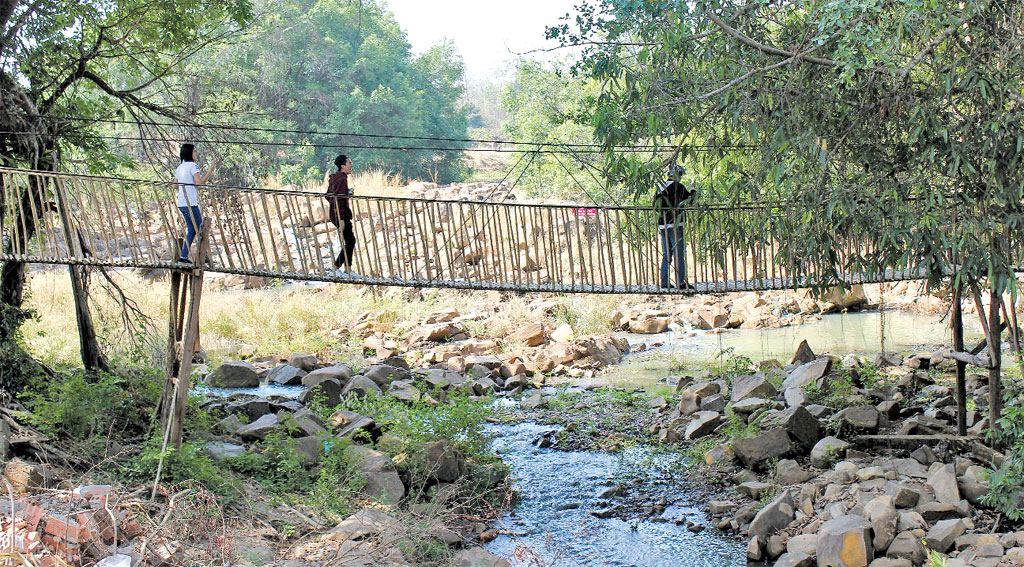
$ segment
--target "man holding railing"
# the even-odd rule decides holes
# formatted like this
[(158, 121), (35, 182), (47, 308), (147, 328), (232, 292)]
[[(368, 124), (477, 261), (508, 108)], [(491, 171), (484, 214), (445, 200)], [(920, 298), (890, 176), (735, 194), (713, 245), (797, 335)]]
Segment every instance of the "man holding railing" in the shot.
[[(678, 289), (691, 291), (695, 289), (686, 281), (686, 262), (684, 230), (685, 211), (683, 207), (691, 203), (696, 195), (696, 189), (692, 182), (689, 189), (682, 184), (682, 175), (686, 173), (685, 168), (679, 165), (672, 165), (669, 169), (669, 178), (661, 183), (655, 194), (653, 204), (658, 214), (659, 232), (662, 249), (662, 256), (660, 274), (662, 289)], [(674, 262), (675, 282), (670, 285), (669, 266)]]

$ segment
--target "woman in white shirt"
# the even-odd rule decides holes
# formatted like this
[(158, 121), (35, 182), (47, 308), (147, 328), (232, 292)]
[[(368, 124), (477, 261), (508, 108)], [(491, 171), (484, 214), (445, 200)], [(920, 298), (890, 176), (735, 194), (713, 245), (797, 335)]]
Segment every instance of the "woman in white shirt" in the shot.
[(179, 255), (178, 263), (192, 263), (188, 256), (190, 247), (203, 222), (198, 200), (197, 185), (202, 185), (206, 183), (213, 171), (212, 165), (204, 176), (195, 162), (196, 153), (194, 144), (185, 143), (181, 146), (180, 153), (181, 162), (175, 170), (174, 175), (177, 185), (177, 205), (185, 220), (187, 231), (186, 238)]

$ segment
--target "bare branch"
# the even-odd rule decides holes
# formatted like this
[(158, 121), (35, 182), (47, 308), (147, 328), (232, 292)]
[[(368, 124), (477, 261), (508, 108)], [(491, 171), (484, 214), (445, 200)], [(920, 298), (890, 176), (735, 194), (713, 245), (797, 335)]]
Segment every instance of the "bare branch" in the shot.
[[(764, 53), (771, 55), (781, 56), (793, 59), (798, 58), (800, 54), (765, 45), (747, 36), (729, 25), (716, 15), (710, 12), (705, 16), (720, 28), (728, 35), (736, 39), (745, 45), (756, 49)], [(821, 65), (831, 66), (835, 66), (835, 62), (827, 58), (809, 57), (803, 57), (802, 60)]]

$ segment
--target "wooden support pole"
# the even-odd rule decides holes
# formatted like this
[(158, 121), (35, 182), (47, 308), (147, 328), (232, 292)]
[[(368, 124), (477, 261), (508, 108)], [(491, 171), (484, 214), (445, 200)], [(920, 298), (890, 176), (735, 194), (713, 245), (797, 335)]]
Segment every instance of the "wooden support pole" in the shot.
[[(966, 435), (966, 374), (966, 361), (956, 360), (956, 392), (957, 414), (957, 430), (959, 435)], [(953, 351), (964, 352), (964, 342), (962, 308), (962, 299), (961, 286), (956, 285), (953, 292), (951, 321), (953, 340)]]
[(210, 227), (209, 222), (204, 222), (201, 231), (199, 250), (196, 261), (196, 266), (190, 276), (190, 296), (189, 311), (181, 350), (182, 356), (179, 367), (168, 437), (168, 444), (173, 444), (176, 448), (180, 448), (183, 435), (183, 424), (187, 403), (187, 398), (190, 387), (190, 378), (192, 367), (192, 360), (195, 353), (199, 334), (199, 310), (202, 292), (202, 283), (204, 275), (203, 267), (209, 251), (209, 243)]
[(166, 365), (165, 380), (160, 404), (161, 426), (161, 431), (166, 431), (174, 398), (174, 386), (179, 365), (178, 350), (179, 333), (178, 312), (179, 296), (182, 278), (182, 272), (175, 270), (171, 272), (168, 317), (168, 339)]

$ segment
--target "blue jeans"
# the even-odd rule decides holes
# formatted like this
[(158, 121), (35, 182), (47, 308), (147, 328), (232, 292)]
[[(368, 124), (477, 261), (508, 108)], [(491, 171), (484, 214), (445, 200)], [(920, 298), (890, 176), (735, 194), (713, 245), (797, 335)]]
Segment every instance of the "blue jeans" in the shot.
[(659, 228), (662, 248), (662, 257), (660, 273), (661, 281), (661, 287), (669, 287), (669, 266), (674, 260), (675, 268), (675, 280), (674, 285), (680, 286), (686, 283), (686, 263), (684, 230), (682, 226)]
[(185, 220), (187, 231), (186, 237), (180, 253), (179, 258), (184, 260), (188, 260), (189, 249), (202, 224), (203, 220), (200, 210), (198, 206), (193, 206), (189, 207), (178, 207)]

